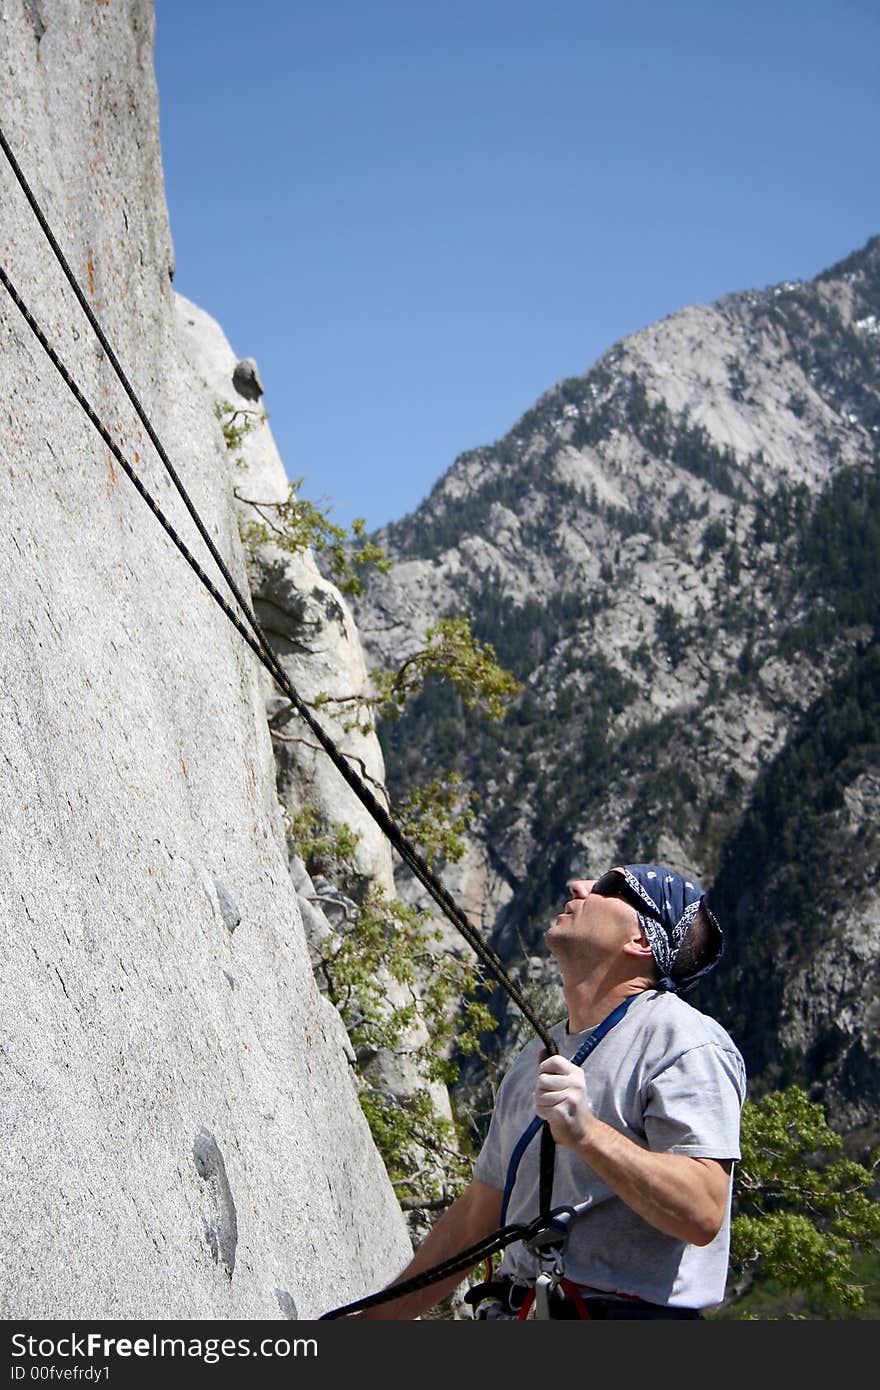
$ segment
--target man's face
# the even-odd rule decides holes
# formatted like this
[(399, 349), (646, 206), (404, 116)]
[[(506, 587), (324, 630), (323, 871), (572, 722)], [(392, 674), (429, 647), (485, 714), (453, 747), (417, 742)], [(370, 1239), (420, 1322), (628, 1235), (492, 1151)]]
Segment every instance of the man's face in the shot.
[(621, 898), (602, 896), (591, 892), (596, 879), (573, 880), (568, 887), (570, 895), (563, 909), (546, 933), (547, 944), (557, 953), (560, 948), (569, 951), (576, 950), (578, 954), (603, 955), (609, 952), (615, 955), (629, 939), (641, 937), (636, 909)]

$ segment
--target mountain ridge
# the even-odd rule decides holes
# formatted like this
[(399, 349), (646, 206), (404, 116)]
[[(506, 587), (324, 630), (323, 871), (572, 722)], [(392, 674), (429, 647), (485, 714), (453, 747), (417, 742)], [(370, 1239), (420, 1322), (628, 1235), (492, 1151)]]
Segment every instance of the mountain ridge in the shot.
[[(878, 586), (874, 552), (880, 395), (880, 236), (811, 279), (732, 293), (709, 305), (685, 308), (613, 345), (584, 374), (551, 386), (499, 442), (461, 454), (416, 511), (374, 534), (396, 563), (389, 575), (372, 576), (354, 610), (371, 665), (399, 662), (436, 618), (461, 611), (525, 687), (499, 729), (480, 726), (446, 691), (429, 687), (403, 718), (379, 727), (392, 793), (450, 764), (480, 798), (465, 860), (444, 872), (507, 961), (540, 988), (550, 988), (542, 926), (571, 873), (590, 873), (614, 862), (659, 859), (696, 874), (723, 897), (738, 946), (759, 935), (732, 888), (742, 825), (761, 811), (761, 790), (792, 744), (829, 718), (823, 703), (854, 680), (862, 702), (853, 747), (828, 769), (829, 805), (810, 824), (834, 815), (852, 785), (867, 823), (874, 812), (872, 713), (856, 671), (876, 645)], [(756, 1078), (771, 1077), (768, 1037), (783, 1039), (808, 1083), (853, 1127), (870, 1125), (880, 1091), (880, 1057), (857, 1033), (871, 1014), (880, 941), (876, 875), (852, 885), (872, 945), (860, 957), (833, 910), (830, 927), (852, 971), (858, 959), (869, 968), (831, 1066), (810, 1063), (818, 1036), (838, 1022), (791, 1002), (805, 990), (796, 960), (789, 986), (774, 977), (767, 990), (779, 999), (769, 1024), (749, 1033), (750, 949), (730, 951), (728, 973), (700, 992), (737, 1030)], [(752, 898), (765, 903), (776, 876), (789, 881), (793, 866), (776, 855)], [(860, 1075), (871, 1076), (868, 1099), (846, 1080), (846, 1066), (861, 1047)], [(518, 1029), (502, 1008), (501, 1053), (515, 1045)], [(792, 921), (782, 938), (789, 943), (801, 928)]]

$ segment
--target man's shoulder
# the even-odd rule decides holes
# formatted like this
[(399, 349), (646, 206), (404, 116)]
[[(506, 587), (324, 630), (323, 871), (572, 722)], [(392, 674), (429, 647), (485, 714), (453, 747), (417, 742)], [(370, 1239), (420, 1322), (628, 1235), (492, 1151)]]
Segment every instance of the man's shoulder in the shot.
[(681, 1046), (694, 1047), (710, 1044), (730, 1052), (741, 1059), (740, 1050), (726, 1029), (713, 1017), (674, 993), (663, 991), (647, 991), (644, 1000), (644, 1025), (664, 1033), (669, 1044), (676, 1040)]

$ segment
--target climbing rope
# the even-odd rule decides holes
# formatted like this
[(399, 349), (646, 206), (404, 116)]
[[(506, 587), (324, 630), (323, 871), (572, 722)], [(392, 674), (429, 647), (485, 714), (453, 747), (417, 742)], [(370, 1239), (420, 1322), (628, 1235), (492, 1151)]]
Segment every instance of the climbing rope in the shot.
[[(133, 468), (30, 311), (4, 267), (0, 263), (0, 282), (97, 433), (194, 573), (283, 692), (349, 786), (379, 826), (397, 853), (472, 949), (490, 976), (502, 987), (531, 1026), (550, 1055), (557, 1051), (555, 1042), (496, 953), (486, 944), (433, 871), (309, 710), (294, 687), (200, 517), (71, 268), (1, 128), (0, 146), (75, 296), (169, 476), (241, 612), (236, 612), (202, 567)], [(496, 1233), (475, 1254), (469, 1249), (452, 1262), (423, 1272), (412, 1287), (420, 1288), (473, 1265), (515, 1240), (533, 1234), (532, 1227), (510, 1227)], [(541, 1140), (539, 1216), (533, 1226), (545, 1229), (552, 1225), (551, 1207), (555, 1144), (548, 1125), (544, 1123)], [(393, 1295), (377, 1295), (356, 1305), (358, 1309), (402, 1294), (402, 1284)], [(324, 1316), (328, 1317), (354, 1311), (354, 1305)]]
[(538, 1217), (530, 1223), (518, 1223), (505, 1226), (446, 1261), (377, 1292), (327, 1312), (318, 1320), (333, 1320), (349, 1316), (418, 1291), (457, 1273), (464, 1273), (482, 1260), (491, 1261), (491, 1257), (516, 1241), (520, 1241), (549, 1248), (563, 1243), (571, 1222), (578, 1213), (575, 1207), (562, 1206)]
[(110, 451), (190, 567), (261, 662), (265, 666), (352, 789), (376, 821), (404, 861), (468, 942), (488, 971), (509, 994), (547, 1047), (554, 1048), (554, 1044), (517, 985), (508, 975), (499, 957), (481, 938), (442, 884), (390, 815), (350, 765), (301, 699), (244, 601), (239, 599), (256, 632), (250, 632), (193, 555), (131, 465), (47, 338), (4, 268), (0, 264), (0, 282), (82, 409)]

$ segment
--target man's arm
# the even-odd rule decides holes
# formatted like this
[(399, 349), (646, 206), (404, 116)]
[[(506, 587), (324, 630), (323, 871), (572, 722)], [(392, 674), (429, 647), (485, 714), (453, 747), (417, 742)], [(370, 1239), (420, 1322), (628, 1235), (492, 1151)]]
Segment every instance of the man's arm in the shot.
[(618, 1131), (596, 1118), (588, 1102), (584, 1072), (559, 1055), (540, 1062), (536, 1095), (536, 1114), (548, 1122), (556, 1142), (574, 1151), (628, 1205), (656, 1229), (679, 1240), (699, 1246), (707, 1245), (719, 1232), (727, 1210), (732, 1162), (725, 1158), (699, 1158), (644, 1149)]
[[(443, 1262), (495, 1232), (500, 1226), (503, 1192), (474, 1179), (463, 1194), (440, 1217), (416, 1252), (412, 1260), (394, 1282), (400, 1282)], [(439, 1302), (462, 1282), (468, 1271), (464, 1270), (426, 1288), (374, 1307), (354, 1316), (372, 1320), (403, 1320), (416, 1318)]]

